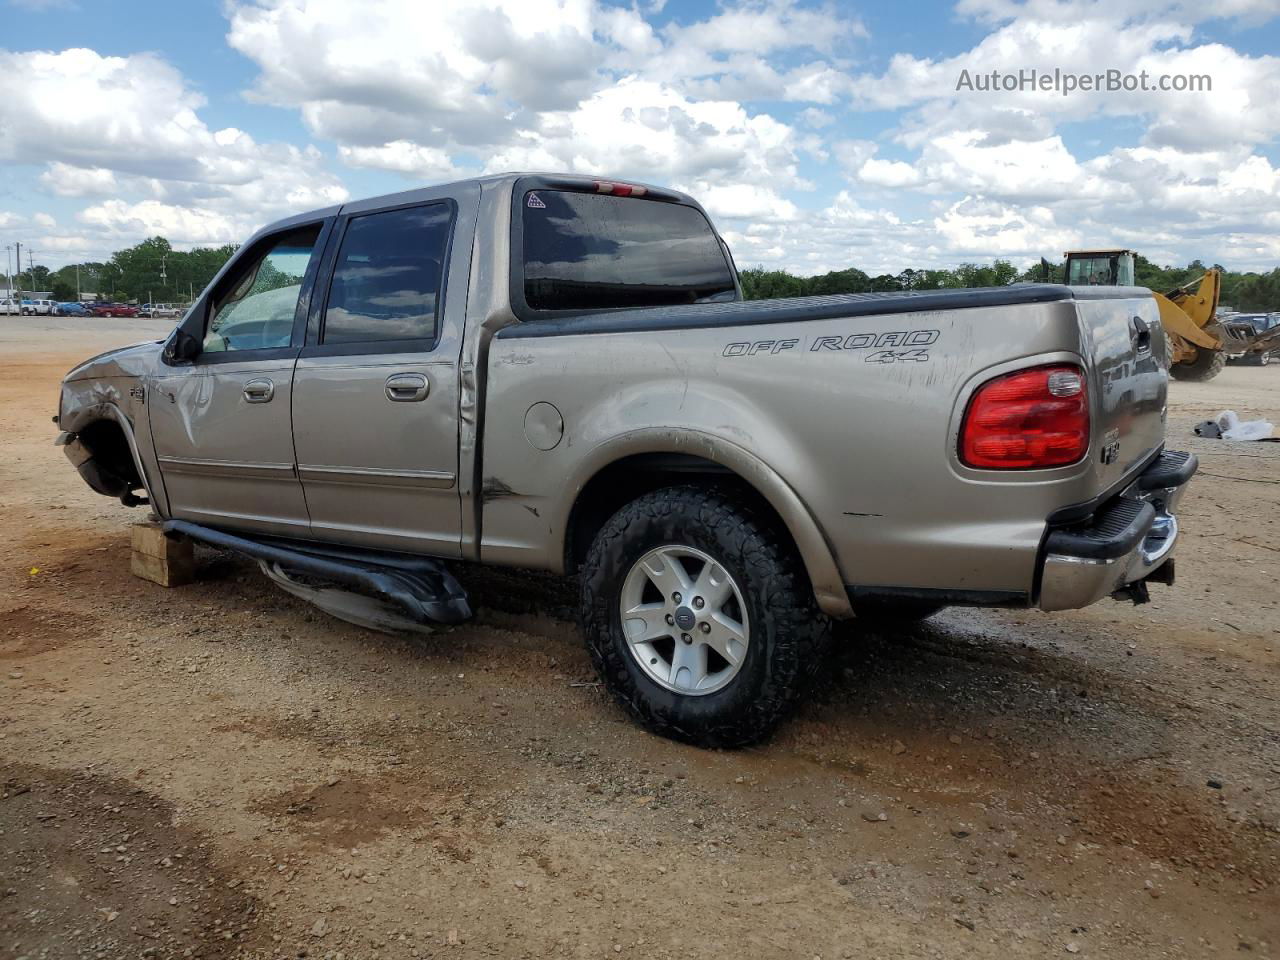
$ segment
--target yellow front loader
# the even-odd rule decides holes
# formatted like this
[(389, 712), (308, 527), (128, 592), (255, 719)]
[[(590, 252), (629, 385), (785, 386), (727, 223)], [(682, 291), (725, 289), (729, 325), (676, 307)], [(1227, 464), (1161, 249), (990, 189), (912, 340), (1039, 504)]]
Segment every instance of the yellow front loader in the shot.
[[(1206, 381), (1217, 375), (1225, 366), (1227, 342), (1240, 340), (1240, 333), (1216, 320), (1221, 278), (1219, 269), (1211, 268), (1198, 280), (1165, 294), (1153, 292), (1166, 336), (1166, 348), (1170, 375), (1181, 380)], [(1087, 250), (1066, 252), (1066, 280), (1068, 284), (1129, 286), (1134, 284), (1135, 253), (1130, 250)]]

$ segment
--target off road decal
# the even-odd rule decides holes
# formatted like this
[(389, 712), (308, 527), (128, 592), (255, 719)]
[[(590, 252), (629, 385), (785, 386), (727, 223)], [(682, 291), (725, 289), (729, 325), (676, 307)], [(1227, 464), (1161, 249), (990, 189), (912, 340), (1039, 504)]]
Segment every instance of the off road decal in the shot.
[(535, 192), (530, 192), (527, 196), (527, 207), (535, 209), (545, 209), (546, 207), (545, 203), (541, 200)]
[(941, 332), (935, 329), (918, 329), (842, 335), (821, 335), (807, 341), (797, 338), (728, 343), (721, 353), (723, 357), (733, 357), (765, 355), (770, 356), (789, 351), (798, 350), (808, 352), (831, 351), (851, 352), (867, 350), (865, 360), (872, 363), (925, 362), (930, 359), (926, 348), (938, 340)]
[(748, 355), (752, 356), (762, 353), (775, 354), (795, 348), (800, 341), (796, 338), (778, 340), (765, 340), (753, 342), (740, 342), (728, 344), (723, 352), (723, 356), (730, 357)]

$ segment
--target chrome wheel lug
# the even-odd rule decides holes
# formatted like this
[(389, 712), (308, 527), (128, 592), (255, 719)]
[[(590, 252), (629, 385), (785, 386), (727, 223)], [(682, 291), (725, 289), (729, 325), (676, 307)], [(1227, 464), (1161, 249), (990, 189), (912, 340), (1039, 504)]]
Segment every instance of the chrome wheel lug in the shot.
[(682, 633), (681, 636), (682, 641), (686, 644), (692, 644), (692, 637), (686, 633)]
[(682, 602), (682, 595), (678, 592), (674, 592), (672, 595), (672, 599), (674, 603), (679, 604)]
[(694, 608), (699, 609), (704, 608), (705, 602), (702, 597), (696, 596), (693, 600), (693, 604)]
[(700, 624), (700, 628), (701, 632), (705, 634), (710, 633), (711, 629), (710, 624), (704, 621)]
[(665, 620), (668, 625), (674, 625), (674, 616), (671, 614), (666, 614)]

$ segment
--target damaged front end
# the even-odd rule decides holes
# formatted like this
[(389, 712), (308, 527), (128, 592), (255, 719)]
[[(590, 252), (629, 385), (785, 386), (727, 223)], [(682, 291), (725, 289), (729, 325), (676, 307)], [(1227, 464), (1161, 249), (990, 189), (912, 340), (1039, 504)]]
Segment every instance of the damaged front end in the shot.
[(94, 421), (79, 434), (63, 431), (56, 441), (89, 487), (100, 494), (118, 499), (126, 506), (144, 505), (150, 502), (148, 496), (138, 496), (135, 491), (146, 488), (129, 448), (123, 438), (121, 429), (109, 421)]
[(106, 353), (84, 362), (68, 373), (62, 384), (58, 415), (52, 419), (62, 430), (56, 440), (88, 486), (97, 493), (117, 499), (128, 507), (152, 502), (151, 488), (134, 425), (140, 419), (145, 434), (145, 377), (159, 356), (160, 344), (144, 343)]

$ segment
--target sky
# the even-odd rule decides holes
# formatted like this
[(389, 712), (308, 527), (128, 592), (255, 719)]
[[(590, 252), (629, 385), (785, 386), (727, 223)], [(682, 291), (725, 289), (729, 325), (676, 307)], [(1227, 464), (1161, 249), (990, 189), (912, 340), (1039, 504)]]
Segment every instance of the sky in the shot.
[[(690, 192), (707, 207), (743, 267), (758, 265), (809, 274), (855, 266), (873, 274), (1007, 258), (1022, 266), (1073, 248), (1129, 247), (1162, 264), (1219, 263), (1231, 269), (1270, 270), (1280, 263), (1280, 0), (970, 0), (881, 4), (795, 0), (517, 0), (225, 0), (221, 2), (129, 0), (0, 0), (0, 158), (0, 246), (20, 242), (46, 266), (106, 258), (112, 251), (159, 233), (181, 248), (241, 241), (272, 219), (344, 201), (505, 170), (571, 171), (668, 185)], [(1084, 89), (1081, 79), (1110, 71), (1121, 89)], [(1149, 89), (1123, 89), (1146, 73)]]

